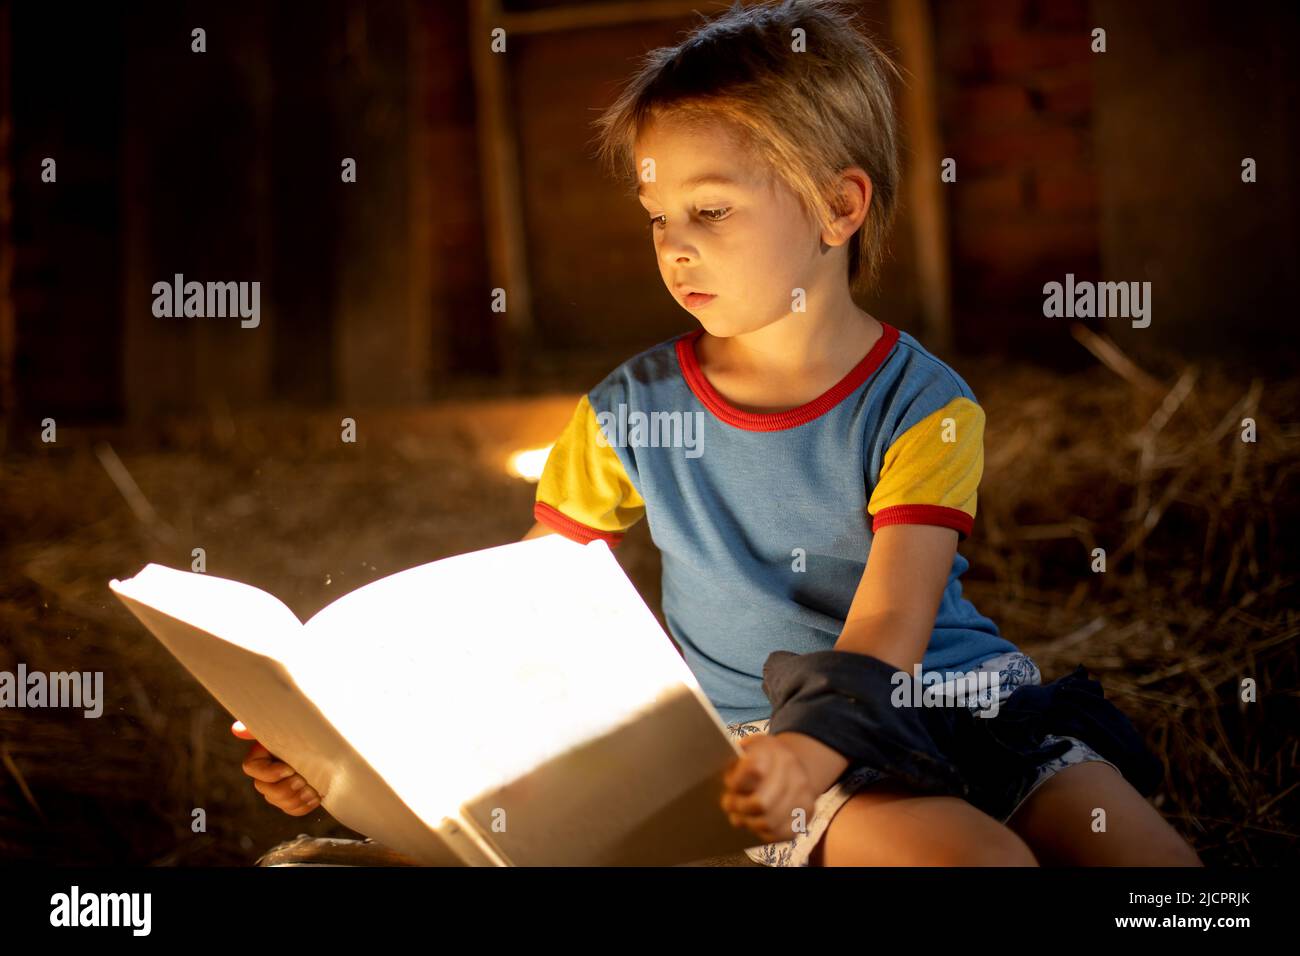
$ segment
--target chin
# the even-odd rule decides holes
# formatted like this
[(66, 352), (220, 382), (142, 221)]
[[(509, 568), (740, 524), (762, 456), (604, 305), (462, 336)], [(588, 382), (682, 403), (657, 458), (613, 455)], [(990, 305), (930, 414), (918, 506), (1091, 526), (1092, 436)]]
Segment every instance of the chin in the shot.
[(730, 338), (753, 332), (764, 327), (760, 325), (745, 325), (721, 319), (715, 316), (711, 316), (706, 319), (697, 317), (697, 321), (708, 335), (718, 338)]
[(735, 323), (718, 317), (714, 315), (706, 316), (699, 316), (692, 313), (692, 315), (705, 332), (712, 336), (719, 338), (728, 338), (743, 333), (745, 329), (736, 327)]

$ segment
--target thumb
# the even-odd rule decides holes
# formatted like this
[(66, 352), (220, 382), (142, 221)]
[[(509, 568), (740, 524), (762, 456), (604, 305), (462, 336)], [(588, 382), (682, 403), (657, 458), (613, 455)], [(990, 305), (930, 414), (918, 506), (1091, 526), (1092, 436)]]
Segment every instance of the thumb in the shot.
[(749, 793), (755, 790), (767, 772), (769, 760), (767, 749), (759, 748), (742, 756), (731, 768), (726, 781), (731, 789), (740, 793)]
[(255, 739), (254, 736), (241, 721), (236, 720), (231, 726), (231, 730), (234, 735), (240, 739), (251, 740)]

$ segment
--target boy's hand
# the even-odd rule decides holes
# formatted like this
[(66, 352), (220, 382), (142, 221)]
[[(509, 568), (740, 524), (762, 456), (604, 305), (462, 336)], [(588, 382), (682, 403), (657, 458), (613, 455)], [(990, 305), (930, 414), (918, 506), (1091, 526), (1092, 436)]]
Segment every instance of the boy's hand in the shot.
[(745, 752), (724, 774), (725, 789), (721, 803), (733, 825), (749, 829), (765, 842), (790, 839), (798, 829), (802, 833), (812, 815), (818, 793), (794, 742), (781, 733), (773, 736), (761, 733), (741, 738), (737, 743)]
[[(270, 754), (265, 746), (255, 740), (242, 764), (243, 772), (254, 779), (254, 786), (271, 805), (292, 816), (302, 816), (313, 811), (320, 804), (320, 797), (292, 767)], [(253, 740), (252, 735), (241, 722), (235, 721), (231, 728), (233, 734), (242, 739)]]

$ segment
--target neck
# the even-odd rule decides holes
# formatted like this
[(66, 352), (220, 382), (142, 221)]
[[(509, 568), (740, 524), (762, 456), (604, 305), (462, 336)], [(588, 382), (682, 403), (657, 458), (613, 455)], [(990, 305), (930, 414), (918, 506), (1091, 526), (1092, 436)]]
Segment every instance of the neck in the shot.
[(857, 362), (883, 331), (878, 321), (856, 306), (846, 289), (843, 296), (825, 308), (803, 312), (791, 312), (757, 330), (721, 339), (709, 336), (713, 350), (728, 366), (758, 375), (776, 377), (796, 377), (810, 369), (851, 365)]

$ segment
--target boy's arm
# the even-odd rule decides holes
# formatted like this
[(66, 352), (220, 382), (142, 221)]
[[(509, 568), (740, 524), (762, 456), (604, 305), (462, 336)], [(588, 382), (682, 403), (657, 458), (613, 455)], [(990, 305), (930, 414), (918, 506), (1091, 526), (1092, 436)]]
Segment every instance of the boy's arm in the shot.
[[(871, 655), (910, 674), (914, 665), (921, 662), (929, 642), (958, 543), (958, 531), (935, 525), (897, 524), (882, 527), (875, 533), (866, 567), (834, 650)], [(831, 785), (848, 765), (848, 760), (837, 751), (811, 736), (793, 732), (782, 734), (794, 746), (818, 794)]]
[(921, 662), (933, 631), (938, 609), (953, 563), (958, 542), (958, 531), (937, 525), (903, 524), (884, 526), (875, 532), (867, 565), (834, 649), (871, 655), (910, 673), (914, 665)]

